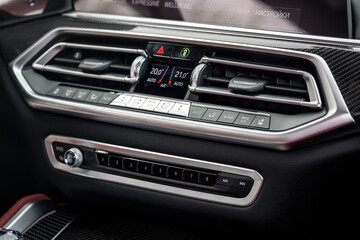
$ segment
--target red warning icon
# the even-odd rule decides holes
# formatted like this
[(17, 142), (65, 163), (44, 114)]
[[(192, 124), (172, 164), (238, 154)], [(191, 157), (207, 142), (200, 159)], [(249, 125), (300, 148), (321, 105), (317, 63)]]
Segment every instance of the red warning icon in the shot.
[(159, 54), (164, 54), (164, 48), (162, 45), (156, 53)]

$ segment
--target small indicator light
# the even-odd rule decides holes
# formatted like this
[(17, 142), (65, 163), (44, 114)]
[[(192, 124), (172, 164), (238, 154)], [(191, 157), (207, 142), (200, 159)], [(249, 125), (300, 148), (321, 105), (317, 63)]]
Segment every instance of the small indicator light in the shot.
[(183, 48), (180, 53), (180, 56), (183, 58), (187, 58), (190, 54), (190, 49), (186, 47), (187, 48)]
[(164, 54), (164, 48), (162, 45), (156, 53), (159, 54)]

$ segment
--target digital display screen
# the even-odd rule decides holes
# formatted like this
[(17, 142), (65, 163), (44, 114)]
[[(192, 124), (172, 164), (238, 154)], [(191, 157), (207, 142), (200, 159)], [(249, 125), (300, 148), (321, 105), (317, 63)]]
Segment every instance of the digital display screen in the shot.
[(152, 64), (149, 69), (148, 72), (136, 88), (134, 92), (145, 93), (150, 93), (154, 95), (183, 99), (187, 91), (191, 76), (192, 68), (189, 68), (174, 66), (159, 64)]
[(232, 27), (250, 28), (255, 29), (307, 34), (325, 36), (342, 37), (349, 38), (348, 19), (348, 0), (342, 0), (249, 0), (74, 0), (75, 10), (80, 11), (113, 14), (122, 16), (141, 17), (172, 20), (187, 22), (208, 24)]

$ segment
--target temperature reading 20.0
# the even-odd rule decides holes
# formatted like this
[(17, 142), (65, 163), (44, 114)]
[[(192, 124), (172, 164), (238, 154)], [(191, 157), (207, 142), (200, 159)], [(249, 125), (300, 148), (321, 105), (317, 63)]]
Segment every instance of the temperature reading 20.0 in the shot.
[(150, 73), (150, 74), (155, 75), (160, 75), (164, 73), (164, 71), (168, 69), (170, 67), (165, 68), (167, 69), (163, 68), (158, 68), (152, 67)]
[(177, 78), (184, 79), (191, 73), (187, 72), (177, 71), (176, 72), (174, 77)]

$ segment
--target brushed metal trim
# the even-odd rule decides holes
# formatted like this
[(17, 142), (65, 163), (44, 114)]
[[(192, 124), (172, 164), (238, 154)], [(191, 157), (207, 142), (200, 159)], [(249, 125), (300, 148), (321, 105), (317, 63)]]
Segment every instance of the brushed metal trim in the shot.
[[(37, 70), (41, 71), (45, 71), (54, 73), (65, 74), (74, 76), (91, 78), (122, 82), (129, 83), (133, 84), (139, 81), (141, 69), (143, 65), (146, 61), (148, 56), (144, 50), (140, 49), (122, 48), (104, 46), (96, 45), (80, 44), (61, 42), (56, 44), (49, 49), (43, 54), (33, 63), (32, 67)], [(112, 52), (120, 52), (125, 53), (136, 54), (141, 55), (134, 60), (131, 66), (130, 77), (127, 76), (123, 77), (122, 74), (97, 74), (71, 70), (51, 65), (47, 65), (47, 62), (51, 60), (56, 54), (67, 48), (72, 48), (92, 50), (96, 50)]]
[[(45, 140), (45, 146), (50, 162), (55, 169), (73, 174), (98, 180), (107, 181), (146, 189), (160, 192), (173, 194), (186, 197), (214, 202), (216, 203), (227, 204), (237, 206), (249, 206), (254, 202), (259, 193), (263, 183), (263, 177), (256, 171), (249, 169), (233, 166), (209, 162), (201, 160), (188, 158), (172, 155), (115, 145), (93, 141), (76, 138), (54, 135), (50, 135)], [(176, 164), (180, 165), (224, 172), (236, 174), (251, 177), (254, 181), (253, 187), (248, 195), (244, 198), (237, 198), (208, 193), (160, 184), (106, 173), (80, 168), (72, 168), (57, 161), (54, 152), (52, 145), (53, 142), (59, 142), (97, 149), (103, 151), (115, 153), (138, 158), (143, 158), (163, 163)]]
[[(16, 58), (10, 65), (11, 70), (24, 92), (27, 103), (34, 108), (49, 111), (59, 112), (74, 116), (103, 121), (154, 130), (202, 138), (269, 148), (281, 150), (288, 150), (305, 144), (319, 135), (347, 126), (354, 126), (349, 132), (345, 131), (337, 132), (333, 136), (327, 135), (327, 139), (344, 135), (357, 130), (352, 117), (349, 112), (331, 72), (325, 61), (319, 55), (295, 51), (228, 42), (183, 37), (167, 36), (154, 33), (144, 33), (121, 31), (75, 28), (57, 28), (47, 34)], [(185, 119), (156, 115), (145, 113), (92, 105), (78, 102), (72, 102), (61, 99), (57, 99), (40, 95), (34, 92), (22, 74), (23, 67), (47, 44), (56, 37), (65, 33), (81, 35), (92, 35), (131, 38), (182, 43), (252, 51), (260, 51), (265, 53), (278, 54), (303, 58), (313, 63), (318, 72), (324, 94), (324, 98), (328, 110), (326, 115), (311, 122), (292, 129), (280, 132), (263, 131), (251, 129), (239, 128), (222, 125), (216, 125), (204, 122), (198, 122)]]
[(27, 230), (28, 229), (43, 218), (54, 212), (55, 212), (56, 207), (54, 203), (53, 202), (49, 200), (43, 199), (44, 200), (39, 200), (30, 202), (25, 204), (4, 226), (4, 228), (10, 229), (18, 231), (22, 233), (26, 232)]
[(173, 20), (165, 20), (161, 19), (137, 17), (123, 16), (108, 14), (77, 11), (71, 11), (73, 12), (64, 13), (63, 16), (81, 19), (98, 20), (107, 22), (111, 21), (123, 24), (140, 26), (173, 30), (177, 30), (217, 34), (222, 34), (236, 36), (259, 37), (280, 40), (290, 40), (298, 42), (316, 43), (317, 44), (321, 43), (342, 45), (349, 46), (355, 45), (360, 46), (360, 39), (355, 39), (341, 38), (324, 36), (303, 34), (299, 33), (294, 33), (275, 31), (246, 28), (225, 26), (190, 22), (184, 22)]
[(286, 73), (298, 75), (301, 75), (305, 81), (307, 88), (309, 96), (310, 101), (300, 100), (293, 98), (278, 96), (259, 94), (252, 95), (238, 94), (233, 93), (227, 89), (221, 88), (209, 87), (203, 86), (199, 86), (201, 80), (199, 73), (204, 70), (205, 65), (200, 65), (200, 67), (195, 69), (195, 73), (191, 77), (191, 83), (189, 87), (189, 90), (196, 93), (202, 93), (218, 95), (226, 96), (230, 97), (241, 98), (274, 102), (295, 105), (311, 108), (320, 109), (322, 108), (322, 103), (319, 91), (315, 80), (313, 76), (309, 73), (305, 71), (296, 70), (274, 67), (262, 65), (252, 64), (236, 61), (232, 61), (221, 59), (204, 57), (200, 60), (200, 64), (213, 63), (225, 65), (229, 65), (239, 67), (244, 67), (248, 68), (264, 70), (268, 71)]

